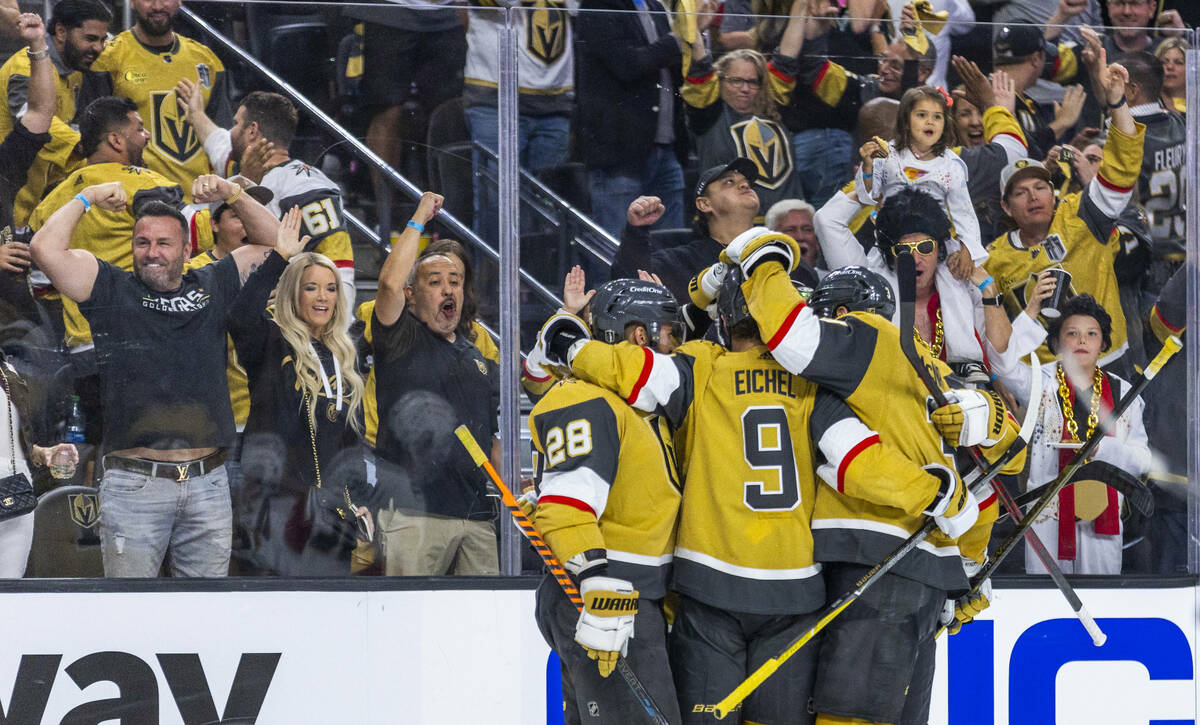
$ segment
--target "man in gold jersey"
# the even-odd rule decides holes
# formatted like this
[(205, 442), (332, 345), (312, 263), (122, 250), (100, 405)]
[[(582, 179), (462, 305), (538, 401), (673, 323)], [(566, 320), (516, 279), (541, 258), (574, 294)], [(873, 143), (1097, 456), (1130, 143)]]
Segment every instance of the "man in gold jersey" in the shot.
[[(1114, 227), (1117, 218), (1131, 200), (1142, 165), (1145, 126), (1135, 121), (1125, 97), (1126, 70), (1117, 64), (1105, 65), (1103, 49), (1091, 56), (1099, 96), (1107, 105), (1110, 122), (1099, 170), (1085, 190), (1056, 198), (1049, 172), (1035, 159), (1019, 159), (1009, 164), (1000, 175), (1004, 211), (1012, 218), (1018, 228), (992, 241), (984, 268), (994, 277), (1010, 317), (1017, 317), (1025, 307), (1042, 271), (1058, 266), (1070, 273), (1070, 294), (1088, 293), (1095, 297), (1112, 317), (1112, 348), (1099, 362), (1102, 367), (1116, 366), (1113, 371), (1128, 379), (1126, 326), (1113, 265), (1121, 246)], [(1049, 362), (1055, 357), (1044, 346), (1038, 350), (1043, 362)]]
[[(680, 717), (666, 652), (666, 623), (662, 607), (670, 574), (681, 489), (669, 430), (661, 416), (640, 414), (611, 392), (581, 380), (567, 379), (551, 387), (530, 413), (529, 428), (540, 470), (537, 505), (532, 519), (552, 550), (577, 582), (586, 606), (579, 614), (552, 577), (546, 577), (537, 591), (536, 618), (544, 637), (561, 659), (566, 722), (623, 725), (645, 719), (643, 708), (620, 677), (610, 677), (618, 656), (622, 654), (670, 724), (678, 725)], [(679, 328), (678, 306), (664, 286), (621, 278), (603, 285), (591, 300), (591, 333), (614, 340), (639, 340), (669, 352)], [(590, 333), (579, 319), (562, 312), (556, 318), (568, 320), (585, 334)]]
[[(112, 15), (108, 7), (96, 0), (63, 0), (54, 7), (47, 34), (49, 57), (55, 68), (56, 107), (50, 130), (51, 140), (39, 153), (28, 173), (27, 180), (14, 201), (14, 220), (19, 227), (26, 224), (30, 213), (47, 190), (53, 188), (71, 171), (83, 163), (83, 158), (73, 154), (80, 133), (69, 125), (75, 121), (78, 102), (84, 94), (85, 74), (101, 52)], [(30, 78), (30, 58), (25, 48), (10, 57), (0, 68), (0, 96), (5, 101), (0, 110), (0, 140), (8, 136), (27, 110)]]
[(135, 19), (134, 26), (118, 35), (93, 64), (92, 70), (108, 73), (112, 94), (133, 99), (150, 132), (150, 142), (146, 149), (147, 167), (181, 185), (189, 201), (192, 182), (195, 178), (212, 170), (208, 159), (175, 91), (176, 84), (183, 78), (197, 85), (204, 98), (207, 114), (219, 124), (227, 125), (232, 121), (224, 66), (214, 52), (202, 44), (173, 32), (173, 20), (181, 5), (181, 0), (129, 0)]
[[(129, 243), (137, 210), (150, 201), (161, 201), (179, 209), (182, 204), (182, 192), (179, 185), (142, 166), (148, 135), (135, 105), (130, 99), (108, 96), (94, 100), (80, 115), (81, 150), (87, 159), (86, 165), (71, 174), (41, 201), (30, 216), (29, 226), (36, 231), (42, 228), (51, 215), (86, 187), (109, 182), (120, 182), (130, 202), (122, 211), (98, 209), (82, 218), (72, 231), (71, 247), (92, 253), (98, 259), (126, 271), (133, 270), (133, 253)], [(62, 301), (65, 341), (71, 352), (76, 385), (87, 420), (86, 441), (99, 443), (104, 413), (99, 406), (99, 392), (91, 330), (75, 302), (64, 297)]]
[[(659, 412), (671, 425), (678, 447), (684, 480), (682, 510), (674, 556), (672, 587), (681, 594), (670, 644), (670, 660), (685, 724), (715, 722), (711, 707), (768, 658), (778, 652), (812, 623), (804, 616), (824, 604), (826, 593), (809, 521), (827, 489), (883, 506), (897, 506), (914, 517), (931, 512), (951, 532), (970, 526), (977, 509), (953, 471), (938, 463), (922, 468), (885, 444), (836, 396), (788, 372), (773, 359), (749, 313), (736, 269), (718, 284), (720, 264), (693, 287), (718, 292), (717, 308), (726, 348), (704, 340), (687, 341), (668, 357), (628, 345), (564, 344), (571, 331), (545, 327), (551, 359), (569, 359), (575, 375), (618, 393), (637, 409)], [(739, 714), (741, 722), (777, 725), (813, 723), (810, 705), (819, 647), (815, 644), (794, 657), (750, 696)]]

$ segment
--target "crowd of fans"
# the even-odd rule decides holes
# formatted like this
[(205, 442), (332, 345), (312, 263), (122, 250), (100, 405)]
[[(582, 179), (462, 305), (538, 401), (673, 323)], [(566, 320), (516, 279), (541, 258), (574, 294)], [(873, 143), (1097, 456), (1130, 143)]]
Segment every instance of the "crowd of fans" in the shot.
[[(113, 7), (102, 0), (60, 0), (45, 20), (0, 0), (0, 31), (20, 47), (0, 67), (0, 286), (8, 370), (34, 393), (19, 396), (21, 438), (9, 474), (51, 460), (75, 395), (85, 425), (75, 483), (98, 484), (98, 530), (105, 575), (346, 574), (428, 575), (497, 573), (498, 502), (452, 431), (461, 422), (498, 458), (499, 348), (478, 321), (470, 250), (435, 234), (443, 197), (426, 192), (378, 272), (378, 295), (356, 309), (356, 263), (343, 207), (351, 193), (291, 148), (301, 117), (288, 97), (234, 87), (221, 56), (177, 28), (178, 0), (129, 0), (135, 25), (109, 38)], [(997, 392), (1017, 413), (1042, 406), (1030, 470), (1013, 487), (1044, 483), (1162, 343), (1183, 328), (1185, 51), (1197, 11), (1189, 3), (1151, 0), (701, 1), (687, 14), (653, 0), (544, 1), (517, 24), (519, 163), (534, 174), (578, 159), (586, 172), (586, 212), (621, 243), (610, 270), (588, 270), (593, 279), (653, 277), (683, 304), (724, 248), (761, 225), (794, 238), (801, 253), (792, 279), (810, 289), (835, 269), (864, 266), (897, 289), (896, 247), (908, 247), (917, 264), (916, 335), (963, 382)], [(496, 150), (504, 16), (446, 1), (346, 8), (362, 48), (352, 66), (370, 148), (402, 169), (408, 105), (459, 103), (471, 141)], [(1107, 446), (1107, 460), (1148, 482), (1159, 507), (1151, 518), (1133, 511), (1114, 493), (1079, 523), (1077, 573), (1186, 572), (1186, 435), (1180, 428), (1182, 396), (1153, 392)], [(474, 230), (494, 242), (498, 201), (491, 155), (475, 150)], [(30, 515), (0, 521), (0, 561), (17, 531), (26, 552), (33, 536)], [(588, 302), (575, 271), (563, 297), (572, 313)], [(1076, 535), (1049, 523), (1043, 537), (1076, 548)], [(1157, 387), (1183, 386), (1183, 360), (1176, 360)], [(539, 394), (549, 378), (526, 367), (526, 387)], [(1030, 379), (1044, 376), (1041, 401), (1030, 400)], [(1065, 520), (1075, 503), (1064, 500), (1051, 516)]]

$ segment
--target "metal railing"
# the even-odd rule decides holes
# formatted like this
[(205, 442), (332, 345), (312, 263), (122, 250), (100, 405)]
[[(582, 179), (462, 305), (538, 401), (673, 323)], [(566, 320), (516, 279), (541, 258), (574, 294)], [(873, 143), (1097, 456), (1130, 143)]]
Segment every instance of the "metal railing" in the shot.
[[(275, 90), (288, 98), (317, 122), (323, 130), (339, 138), (359, 159), (378, 172), (387, 183), (399, 189), (405, 196), (414, 201), (420, 199), (422, 191), (387, 163), (361, 141), (332, 119), (328, 114), (253, 56), (227, 38), (188, 7), (180, 7), (180, 15), (206, 36), (206, 40), (212, 43), (216, 51), (234, 57), (271, 85)], [(500, 253), (482, 239), (469, 227), (444, 208), (436, 220), (470, 246), (482, 252), (494, 261), (499, 262)], [(527, 272), (519, 270), (520, 280), (542, 300), (552, 307), (559, 307), (563, 301), (556, 294)], [(388, 243), (365, 223), (344, 211), (347, 223), (364, 237), (384, 250), (390, 250)]]

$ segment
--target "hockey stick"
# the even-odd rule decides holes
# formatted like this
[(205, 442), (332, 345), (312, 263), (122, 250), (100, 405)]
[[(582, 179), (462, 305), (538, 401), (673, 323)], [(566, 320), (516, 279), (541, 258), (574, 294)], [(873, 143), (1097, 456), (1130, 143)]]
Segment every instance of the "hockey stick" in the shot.
[[(1074, 480), (1064, 486), (1072, 484), (1080, 480), (1097, 480), (1119, 492), (1137, 513), (1144, 517), (1152, 517), (1155, 507), (1153, 495), (1143, 482), (1131, 474), (1103, 461), (1095, 460), (1083, 464), (1075, 474)], [(1016, 497), (1015, 501), (1017, 505), (1023, 508), (1039, 500), (1053, 483), (1052, 482), (1024, 492)], [(998, 520), (1003, 520), (1008, 514), (1003, 514)]]
[(1117, 403), (1101, 425), (1097, 426), (1092, 434), (1054, 481), (1036, 490), (1041, 495), (1026, 515), (1024, 520), (1016, 519), (1018, 526), (1001, 544), (987, 565), (977, 577), (970, 594), (976, 593), (985, 581), (1014, 549), (1016, 544), (1042, 512), (1083, 466), (1086, 459), (1095, 449), (1106, 434), (1106, 430), (1118, 420), (1169, 360), (1183, 346), (1179, 337), (1169, 336), (1161, 349), (1126, 395)]
[[(900, 249), (896, 255), (896, 271), (899, 282), (900, 310), (900, 342), (903, 352), (939, 407), (947, 405), (946, 397), (915, 348), (914, 329), (916, 288), (915, 263), (910, 250)], [(1023, 531), (1027, 542), (1042, 562), (1050, 576), (1090, 635), (1095, 646), (1102, 646), (1107, 637), (1100, 629), (1035, 532), (1026, 525), (1017, 529)], [(993, 482), (993, 488), (1003, 507), (1018, 525), (1024, 520), (1021, 511), (1004, 485)], [(988, 466), (978, 450), (972, 447), (965, 449), (979, 470), (986, 470)]]
[[(717, 719), (722, 719), (742, 702), (783, 664), (829, 624), (844, 610), (887, 573), (901, 560), (929, 536), (936, 527), (935, 519), (929, 518), (918, 531), (914, 533), (897, 548), (859, 579), (851, 590), (845, 593), (821, 612), (815, 624), (792, 641), (779, 653), (766, 661), (753, 673), (713, 708)], [(985, 471), (969, 483), (973, 494), (981, 493), (984, 488), (1007, 463), (1024, 449), (1031, 436), (1036, 416), (1031, 408), (1027, 412), (1016, 441)], [(1040, 397), (1040, 384), (1035, 393)], [(1034, 352), (1030, 360), (1037, 359)]]
[[(583, 601), (576, 586), (554, 554), (539, 534), (534, 524), (522, 510), (512, 492), (504, 483), (466, 426), (460, 424), (455, 433), (476, 464), (487, 473), (501, 494), (502, 501), (525, 536), (531, 544), (564, 592), (579, 612), (583, 610)], [(658, 725), (670, 725), (668, 721), (624, 658), (618, 657), (616, 668), (652, 721)]]

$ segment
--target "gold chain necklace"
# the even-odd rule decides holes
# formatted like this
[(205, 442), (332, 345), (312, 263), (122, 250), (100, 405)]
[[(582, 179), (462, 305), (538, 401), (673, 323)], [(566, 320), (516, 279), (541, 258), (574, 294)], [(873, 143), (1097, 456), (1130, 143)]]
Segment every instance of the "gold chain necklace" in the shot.
[[(1078, 428), (1070, 398), (1070, 392), (1062, 366), (1060, 363), (1056, 369), (1056, 375), (1059, 386), (1058, 393), (1061, 400), (1066, 429), (1070, 435), (1073, 442), (1079, 442)], [(1095, 371), (1085, 437), (1089, 439), (1097, 426), (1102, 398), (1103, 374), (1100, 369), (1096, 367)]]
[(916, 341), (926, 346), (929, 350), (932, 357), (939, 360), (944, 342), (944, 328), (940, 303), (935, 314), (934, 326), (933, 343), (931, 344), (925, 341), (918, 330), (914, 327), (914, 336)]

